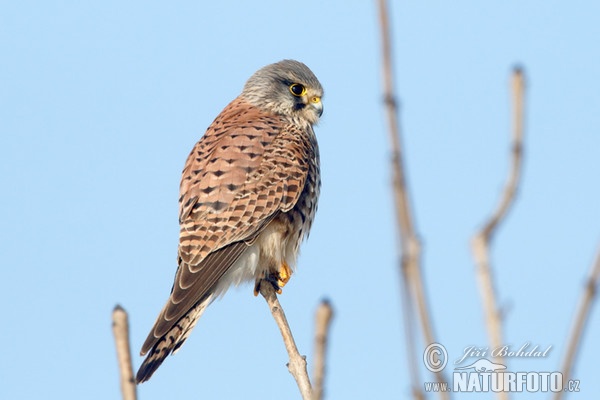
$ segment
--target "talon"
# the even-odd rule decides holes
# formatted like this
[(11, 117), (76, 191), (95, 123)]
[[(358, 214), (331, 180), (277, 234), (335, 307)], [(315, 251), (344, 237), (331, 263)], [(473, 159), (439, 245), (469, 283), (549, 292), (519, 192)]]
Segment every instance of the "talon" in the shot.
[(263, 278), (256, 281), (253, 293), (256, 298), (260, 292), (260, 286), (262, 281), (264, 280), (270, 283), (273, 287), (277, 294), (282, 294), (282, 287), (285, 286), (290, 279), (293, 271), (285, 261), (283, 260), (279, 270), (275, 272), (268, 274)]
[(283, 260), (279, 270), (277, 274), (277, 278), (276, 283), (279, 288), (280, 289), (276, 292), (281, 295), (281, 288), (285, 286), (290, 279), (292, 274), (292, 271), (288, 264), (284, 261)]

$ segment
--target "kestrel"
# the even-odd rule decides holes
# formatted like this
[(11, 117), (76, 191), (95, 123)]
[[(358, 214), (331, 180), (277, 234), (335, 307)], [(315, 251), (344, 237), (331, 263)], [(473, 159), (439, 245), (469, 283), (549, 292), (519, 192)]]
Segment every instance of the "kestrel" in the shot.
[(193, 149), (184, 166), (180, 187), (179, 208), (180, 237), (178, 249), (178, 267), (169, 299), (160, 313), (141, 350), (141, 356), (149, 353), (135, 377), (138, 383), (148, 380), (168, 355), (177, 351), (187, 338), (208, 305), (226, 292), (229, 287), (247, 281), (255, 281), (254, 294), (258, 293), (260, 282), (266, 279), (279, 291), (289, 280), (296, 263), (300, 242), (308, 235), (316, 210), (320, 188), (319, 151), (313, 127), (321, 117), (323, 89), (317, 78), (305, 64), (292, 60), (284, 60), (261, 68), (247, 81), (241, 94), (219, 114)]

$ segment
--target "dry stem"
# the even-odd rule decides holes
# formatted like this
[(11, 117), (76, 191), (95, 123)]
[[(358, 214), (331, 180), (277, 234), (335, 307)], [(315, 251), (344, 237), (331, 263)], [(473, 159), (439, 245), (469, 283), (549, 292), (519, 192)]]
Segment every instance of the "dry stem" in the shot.
[(272, 284), (264, 280), (260, 286), (260, 294), (264, 297), (279, 328), (283, 338), (284, 344), (288, 353), (289, 357), (288, 369), (296, 381), (299, 389), (302, 396), (303, 400), (311, 400), (312, 392), (311, 384), (308, 376), (306, 358), (299, 353), (284, 312), (279, 302)]
[(325, 373), (325, 364), (327, 344), (330, 324), (333, 316), (333, 310), (328, 300), (323, 300), (319, 305), (315, 314), (315, 338), (314, 361), (313, 380), (314, 384), (313, 391), (313, 400), (321, 400), (323, 397), (323, 385)]
[[(386, 0), (378, 0), (379, 13), (382, 43), (382, 66), (384, 101), (387, 114), (390, 142), (392, 154), (393, 187), (397, 225), (399, 229), (399, 247), (401, 251), (401, 261), (400, 265), (401, 279), (409, 281), (403, 285), (402, 289), (410, 288), (412, 296), (402, 296), (411, 303), (407, 306), (403, 306), (404, 312), (404, 324), (413, 326), (412, 313), (407, 313), (408, 309), (414, 309), (413, 300), (420, 318), (424, 340), (428, 344), (435, 342), (432, 325), (428, 308), (421, 271), (420, 260), (420, 242), (415, 230), (403, 166), (397, 103), (394, 93), (394, 87), (392, 61), (391, 38)], [(412, 391), (415, 398), (422, 398), (421, 388), (421, 381), (418, 376), (417, 357), (410, 356), (408, 369), (411, 373), (411, 379)], [(407, 349), (412, 349), (416, 348), (411, 335), (406, 335)], [(440, 382), (446, 381), (440, 371), (435, 374), (436, 380)], [(449, 398), (448, 394), (444, 392), (439, 392), (443, 399)], [(405, 329), (411, 329), (407, 325)]]
[[(524, 76), (521, 68), (515, 67), (512, 76), (513, 106), (513, 125), (511, 157), (511, 168), (499, 203), (495, 211), (479, 232), (472, 239), (472, 250), (476, 265), (476, 274), (479, 286), (490, 344), (491, 348), (497, 348), (503, 345), (502, 332), (502, 315), (497, 305), (496, 294), (489, 253), (491, 241), (498, 226), (505, 216), (510, 207), (514, 202), (520, 179), (522, 164), (523, 130)], [(508, 399), (508, 392), (498, 392), (498, 399)], [(503, 357), (496, 357), (496, 362), (504, 364)]]
[(112, 325), (116, 348), (117, 352), (117, 356), (120, 373), (120, 382), (123, 400), (135, 400), (137, 397), (136, 386), (133, 374), (129, 337), (129, 328), (127, 312), (118, 304), (114, 309), (112, 315)]
[[(578, 354), (581, 337), (584, 331), (590, 313), (591, 307), (596, 297), (600, 275), (600, 247), (599, 247), (594, 264), (592, 266), (586, 283), (584, 287), (580, 302), (575, 319), (572, 326), (570, 336), (564, 357), (563, 364), (561, 369), (563, 377), (563, 382), (568, 382), (571, 377), (573, 366)], [(554, 396), (554, 400), (559, 400), (562, 398), (564, 391), (557, 391)]]
[(415, 343), (415, 330), (416, 326), (413, 305), (411, 297), (410, 284), (409, 278), (406, 274), (407, 270), (403, 267), (401, 281), (402, 287), (401, 291), (403, 322), (407, 346), (406, 351), (410, 377), (411, 381), (411, 389), (412, 395), (415, 400), (422, 400), (425, 398), (420, 386), (419, 366), (418, 362), (421, 358), (415, 353), (416, 349), (412, 344)]

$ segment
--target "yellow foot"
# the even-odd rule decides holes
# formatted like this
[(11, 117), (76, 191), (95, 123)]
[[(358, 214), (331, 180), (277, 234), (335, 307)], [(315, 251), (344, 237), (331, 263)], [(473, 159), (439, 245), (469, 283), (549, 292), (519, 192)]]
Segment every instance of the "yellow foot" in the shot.
[(282, 263), (279, 270), (277, 274), (276, 284), (278, 287), (277, 293), (281, 295), (281, 288), (283, 288), (287, 283), (290, 279), (292, 274), (292, 270), (285, 261), (282, 261)]
[[(278, 271), (272, 274), (268, 274), (264, 279), (265, 280), (271, 283), (278, 294), (281, 294), (282, 292), (281, 288), (285, 286), (290, 279), (293, 271), (285, 261), (282, 261), (280, 268)], [(263, 279), (256, 280), (254, 291), (254, 296), (258, 295), (260, 291), (260, 286)]]

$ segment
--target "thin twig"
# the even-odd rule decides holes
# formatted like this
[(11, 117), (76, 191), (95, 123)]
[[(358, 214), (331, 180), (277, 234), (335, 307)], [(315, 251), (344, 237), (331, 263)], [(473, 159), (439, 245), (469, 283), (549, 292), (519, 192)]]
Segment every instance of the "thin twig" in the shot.
[(300, 355), (295, 342), (284, 312), (279, 302), (272, 284), (264, 280), (260, 286), (260, 294), (264, 297), (279, 328), (283, 338), (284, 344), (288, 353), (289, 357), (288, 369), (296, 381), (299, 389), (302, 396), (303, 400), (311, 400), (312, 390), (310, 381), (308, 375), (306, 358)]
[[(413, 300), (416, 304), (416, 309), (420, 318), (424, 341), (428, 344), (435, 343), (433, 328), (427, 303), (421, 269), (420, 257), (421, 249), (420, 241), (415, 229), (404, 171), (398, 117), (398, 106), (394, 92), (391, 39), (387, 5), (387, 0), (378, 0), (382, 45), (382, 67), (384, 102), (387, 114), (390, 143), (392, 155), (393, 190), (395, 203), (395, 210), (399, 232), (399, 248), (401, 252), (400, 265), (401, 279), (409, 281), (401, 289), (410, 288), (412, 296), (403, 296), (403, 299), (410, 301), (409, 306), (403, 306), (404, 312), (404, 324), (413, 326), (413, 321), (407, 315), (407, 309), (414, 309)], [(413, 396), (417, 398), (422, 398), (421, 388), (421, 381), (418, 376), (417, 357), (412, 357), (408, 360)], [(416, 349), (412, 335), (406, 335), (407, 349)], [(444, 374), (440, 371), (435, 373), (436, 381), (445, 383)], [(439, 392), (441, 398), (445, 399), (449, 398), (448, 393)]]
[[(583, 290), (579, 306), (572, 327), (561, 370), (563, 382), (567, 382), (571, 379), (573, 366), (578, 355), (582, 335), (585, 329), (592, 306), (596, 298), (598, 287), (598, 282), (600, 278), (600, 246), (599, 246), (595, 261), (591, 268), (590, 272)], [(554, 399), (559, 400), (562, 398), (564, 391), (555, 392)]]
[(514, 67), (511, 82), (513, 97), (513, 132), (511, 153), (512, 157), (511, 169), (499, 204), (496, 210), (484, 226), (482, 233), (486, 240), (490, 241), (499, 223), (505, 216), (510, 207), (514, 202), (520, 179), (521, 171), (523, 147), (523, 135), (524, 93), (525, 89), (524, 74), (521, 67)]
[(313, 381), (313, 400), (321, 400), (323, 397), (323, 385), (325, 373), (325, 365), (327, 344), (330, 324), (333, 316), (333, 308), (328, 300), (323, 300), (319, 305), (315, 314), (315, 339)]
[(406, 275), (407, 269), (401, 268), (402, 274), (401, 281), (402, 287), (401, 292), (403, 320), (406, 342), (407, 343), (406, 350), (409, 373), (411, 381), (411, 389), (412, 397), (416, 400), (423, 400), (425, 397), (421, 389), (419, 371), (419, 360), (422, 359), (415, 354), (416, 347), (411, 344), (415, 343), (415, 329), (418, 325), (414, 323), (415, 318), (410, 288), (410, 278)]
[[(522, 166), (523, 134), (524, 92), (525, 88), (523, 72), (520, 67), (514, 67), (511, 82), (513, 96), (513, 121), (511, 159), (511, 168), (499, 203), (496, 209), (480, 231), (475, 234), (472, 240), (472, 250), (476, 265), (476, 271), (484, 312), (490, 345), (494, 349), (503, 345), (502, 324), (502, 316), (497, 304), (497, 298), (489, 255), (491, 241), (500, 223), (504, 218), (510, 207), (514, 202), (519, 185)], [(508, 392), (502, 391), (497, 393), (499, 399), (508, 399)], [(494, 361), (504, 364), (503, 357), (497, 356)]]
[(133, 400), (137, 399), (136, 385), (133, 374), (129, 336), (129, 328), (127, 312), (118, 304), (114, 309), (112, 315), (112, 328), (117, 352), (117, 356), (120, 374), (120, 383), (123, 400)]

